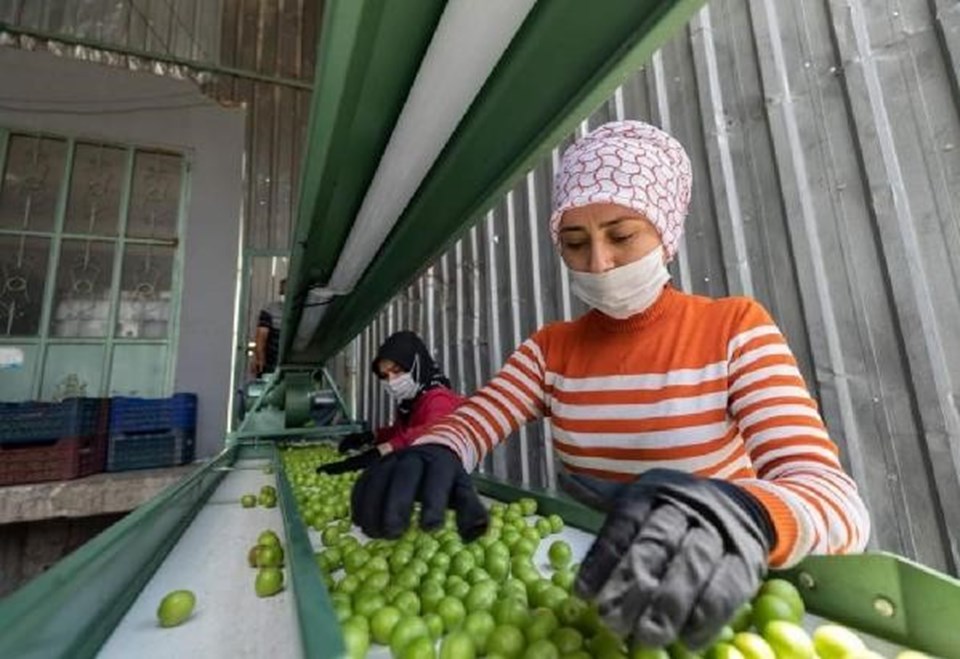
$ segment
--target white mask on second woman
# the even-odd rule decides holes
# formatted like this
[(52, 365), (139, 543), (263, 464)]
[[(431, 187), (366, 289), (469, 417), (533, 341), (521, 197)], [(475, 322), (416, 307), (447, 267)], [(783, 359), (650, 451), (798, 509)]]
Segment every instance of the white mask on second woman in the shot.
[(415, 356), (411, 371), (402, 373), (394, 377), (383, 381), (382, 384), (389, 395), (395, 400), (400, 402), (414, 398), (419, 393), (420, 385), (415, 376), (419, 370), (419, 356)]
[(403, 401), (415, 397), (419, 390), (419, 385), (414, 379), (410, 372), (405, 372), (390, 379), (383, 382), (383, 385), (388, 394), (396, 401)]
[(648, 309), (658, 297), (670, 276), (664, 262), (662, 249), (658, 248), (636, 261), (599, 274), (586, 272), (570, 271), (571, 291), (587, 305), (613, 318), (624, 319)]

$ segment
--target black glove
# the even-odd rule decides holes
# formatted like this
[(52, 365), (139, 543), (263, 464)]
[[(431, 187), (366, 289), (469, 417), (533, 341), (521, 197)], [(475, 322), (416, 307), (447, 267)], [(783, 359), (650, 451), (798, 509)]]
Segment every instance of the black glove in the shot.
[(352, 450), (356, 450), (368, 445), (372, 445), (375, 441), (375, 435), (370, 430), (357, 433), (352, 433), (345, 436), (338, 444), (338, 452), (345, 453)]
[(579, 596), (596, 600), (602, 617), (613, 630), (640, 643), (655, 647), (666, 646), (678, 638), (692, 648), (699, 648), (713, 639), (738, 608), (755, 594), (766, 571), (768, 552), (777, 537), (768, 514), (759, 502), (745, 490), (729, 482), (702, 478), (673, 470), (655, 469), (644, 474), (621, 493), (581, 566), (574, 589)]
[(376, 449), (371, 449), (364, 452), (341, 461), (323, 465), (317, 468), (317, 473), (337, 474), (364, 469), (378, 461), (380, 457), (380, 452)]
[(488, 518), (487, 510), (480, 501), (470, 478), (456, 454), (450, 449), (442, 445), (431, 444), (415, 446), (389, 454), (366, 470), (354, 486), (351, 503), (353, 521), (371, 538), (397, 538), (409, 527), (414, 501), (421, 500), (420, 525), (425, 530), (432, 530), (442, 525), (446, 508), (451, 507), (456, 511), (458, 530), (465, 541), (471, 541), (486, 532)]

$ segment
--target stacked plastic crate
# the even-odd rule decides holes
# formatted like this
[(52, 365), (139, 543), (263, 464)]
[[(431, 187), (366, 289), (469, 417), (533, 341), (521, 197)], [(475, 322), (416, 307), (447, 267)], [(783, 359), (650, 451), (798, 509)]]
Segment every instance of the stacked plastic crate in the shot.
[(106, 469), (110, 472), (181, 465), (194, 460), (197, 413), (197, 395), (188, 393), (179, 393), (169, 398), (153, 399), (125, 397), (114, 397), (111, 404), (110, 419), (110, 431)]
[(9, 485), (78, 478), (103, 471), (107, 446), (110, 400), (105, 398), (71, 398), (58, 403), (42, 402), (0, 403), (0, 485)]

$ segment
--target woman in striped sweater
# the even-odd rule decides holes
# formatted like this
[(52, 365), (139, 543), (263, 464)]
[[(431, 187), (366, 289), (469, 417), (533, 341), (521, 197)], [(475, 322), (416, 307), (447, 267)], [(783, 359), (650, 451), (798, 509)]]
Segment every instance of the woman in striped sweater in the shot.
[(666, 264), (676, 254), (690, 197), (692, 167), (682, 145), (661, 130), (638, 121), (607, 123), (576, 142), (564, 154), (555, 182), (551, 232), (571, 275), (571, 290), (593, 309), (577, 320), (547, 325), (522, 344), (495, 378), (452, 414), (437, 423), (407, 451), (365, 472), (354, 491), (353, 519), (370, 535), (393, 537), (406, 528), (414, 499), (422, 500), (421, 524), (437, 525), (448, 502), (457, 510), (461, 531), (468, 537), (483, 531), (487, 520), (466, 475), (484, 456), (521, 425), (544, 415), (550, 419), (555, 449), (565, 469), (561, 483), (580, 498), (607, 512), (606, 523), (578, 573), (577, 593), (597, 601), (608, 625), (639, 642), (659, 647), (679, 638), (694, 648), (709, 641), (740, 604), (751, 598), (768, 566), (787, 567), (809, 554), (862, 551), (869, 536), (869, 517), (852, 480), (845, 472), (781, 331), (760, 304), (748, 298), (711, 299), (682, 293), (670, 286)]

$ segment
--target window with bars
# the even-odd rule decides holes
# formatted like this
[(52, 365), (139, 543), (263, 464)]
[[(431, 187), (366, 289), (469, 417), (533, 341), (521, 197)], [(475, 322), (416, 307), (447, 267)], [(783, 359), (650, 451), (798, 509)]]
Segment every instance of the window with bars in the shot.
[(0, 344), (21, 346), (26, 360), (17, 373), (0, 379), (0, 400), (51, 398), (79, 393), (92, 394), (164, 395), (172, 382), (172, 363), (179, 296), (180, 236), (189, 165), (183, 154), (142, 147), (0, 130)]

